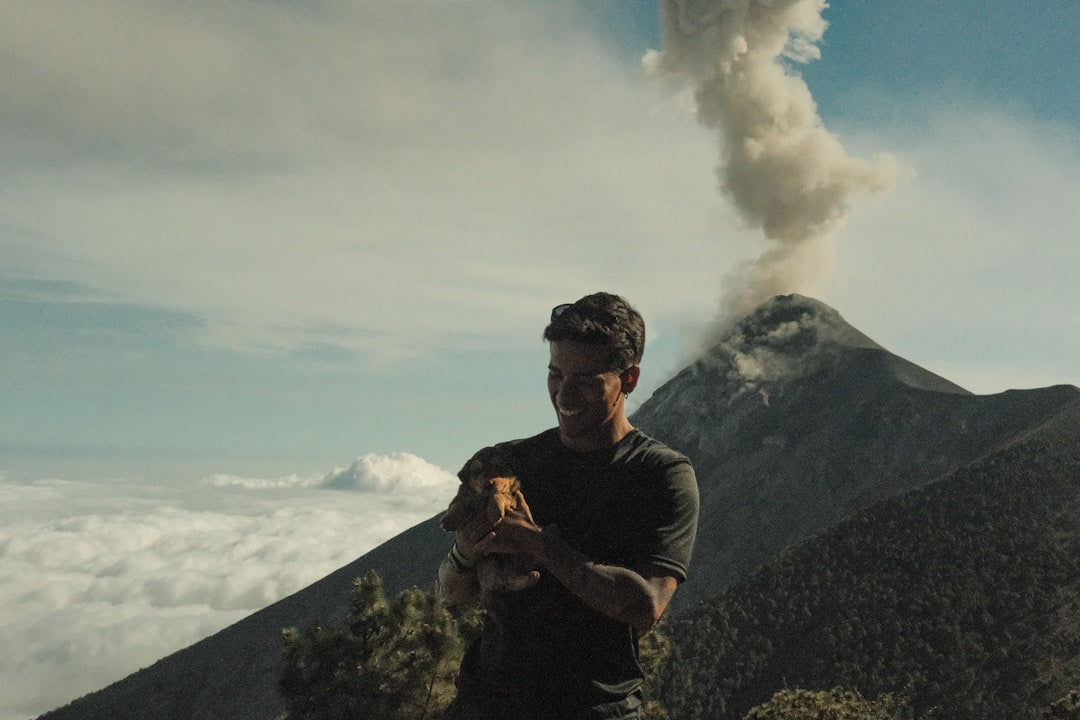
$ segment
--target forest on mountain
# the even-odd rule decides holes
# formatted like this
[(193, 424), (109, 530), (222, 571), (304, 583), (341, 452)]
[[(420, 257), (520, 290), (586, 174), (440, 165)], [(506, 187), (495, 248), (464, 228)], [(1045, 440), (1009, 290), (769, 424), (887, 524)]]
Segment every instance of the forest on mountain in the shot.
[(784, 688), (847, 688), (873, 699), (886, 693), (901, 698), (913, 718), (963, 720), (1080, 719), (1080, 451), (1073, 432), (1043, 432), (941, 479), (880, 503), (837, 524), (815, 538), (787, 550), (714, 599), (679, 614), (668, 627), (674, 648), (659, 677), (660, 696), (678, 720), (737, 720)]
[[(294, 627), (284, 629), (284, 668), (277, 685), (285, 701), (285, 714), (278, 720), (354, 720), (358, 718), (378, 718), (382, 720), (434, 720), (442, 715), (454, 694), (454, 680), (468, 640), (476, 635), (484, 618), (482, 609), (473, 605), (451, 612), (434, 594), (412, 587), (391, 600), (385, 594), (383, 581), (376, 572), (370, 571), (355, 581), (350, 597), (350, 610), (344, 622), (316, 623), (302, 630)], [(898, 720), (909, 716), (902, 699), (888, 694), (869, 701), (858, 692), (836, 688), (826, 691), (780, 690), (768, 701), (750, 709), (743, 720)], [(639, 654), (646, 681), (640, 720), (673, 720), (656, 693), (658, 670), (670, 657), (671, 641), (661, 625), (641, 636)]]
[[(290, 627), (283, 630), (283, 669), (277, 685), (286, 705), (283, 720), (354, 720), (358, 718), (378, 718), (382, 720), (433, 720), (440, 716), (454, 696), (456, 677), (467, 643), (479, 633), (485, 611), (478, 604), (449, 609), (435, 593), (412, 587), (391, 600), (387, 597), (384, 582), (377, 572), (371, 570), (355, 581), (349, 600), (349, 612), (343, 621), (316, 622), (304, 628)], [(643, 635), (639, 641), (639, 659), (647, 677), (653, 678), (671, 650), (668, 636), (658, 629)], [(671, 720), (649, 685), (640, 720)]]

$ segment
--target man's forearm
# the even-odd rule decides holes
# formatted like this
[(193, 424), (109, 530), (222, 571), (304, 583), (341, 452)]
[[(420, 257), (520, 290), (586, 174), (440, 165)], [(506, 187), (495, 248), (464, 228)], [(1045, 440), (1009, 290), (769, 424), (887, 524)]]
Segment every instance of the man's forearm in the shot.
[(626, 568), (593, 562), (549, 530), (541, 533), (544, 546), (545, 568), (562, 584), (589, 607), (609, 617), (629, 624), (639, 631), (647, 631), (658, 622), (671, 596), (670, 592), (660, 591), (638, 573)]
[(478, 597), (480, 589), (476, 573), (472, 571), (458, 569), (448, 555), (441, 562), (438, 571), (438, 591), (441, 598), (447, 606), (453, 607), (473, 601)]

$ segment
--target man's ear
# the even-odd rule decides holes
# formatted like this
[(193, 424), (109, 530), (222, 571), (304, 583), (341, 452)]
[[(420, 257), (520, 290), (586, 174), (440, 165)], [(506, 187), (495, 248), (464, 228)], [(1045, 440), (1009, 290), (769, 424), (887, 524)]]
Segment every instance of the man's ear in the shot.
[(622, 392), (628, 394), (635, 389), (639, 379), (641, 370), (640, 366), (635, 365), (624, 370), (620, 376), (622, 383)]

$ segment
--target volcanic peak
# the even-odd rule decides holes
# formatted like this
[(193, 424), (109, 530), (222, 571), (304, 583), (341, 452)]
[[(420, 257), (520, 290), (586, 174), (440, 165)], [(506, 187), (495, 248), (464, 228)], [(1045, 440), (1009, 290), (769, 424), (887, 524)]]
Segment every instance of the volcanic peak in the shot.
[(775, 296), (739, 321), (721, 342), (730, 346), (749, 347), (768, 347), (774, 351), (794, 355), (804, 354), (822, 342), (833, 343), (850, 347), (882, 349), (877, 343), (847, 323), (837, 311), (825, 303), (815, 299), (796, 294)]
[(740, 320), (707, 352), (700, 362), (704, 369), (722, 373), (728, 381), (732, 398), (761, 389), (766, 384), (780, 383), (813, 374), (833, 362), (844, 349), (856, 348), (883, 351), (882, 347), (846, 322), (836, 310), (821, 301), (795, 294), (774, 297)]
[(795, 294), (774, 297), (724, 330), (712, 347), (656, 392), (635, 414), (647, 417), (656, 414), (688, 412), (688, 405), (700, 405), (704, 396), (709, 398), (708, 405), (715, 408), (730, 408), (738, 402), (754, 398), (767, 406), (771, 397), (793, 385), (818, 386), (828, 377), (832, 388), (860, 394), (894, 386), (951, 394), (970, 394), (967, 390), (890, 352), (845, 321), (836, 310), (819, 300)]

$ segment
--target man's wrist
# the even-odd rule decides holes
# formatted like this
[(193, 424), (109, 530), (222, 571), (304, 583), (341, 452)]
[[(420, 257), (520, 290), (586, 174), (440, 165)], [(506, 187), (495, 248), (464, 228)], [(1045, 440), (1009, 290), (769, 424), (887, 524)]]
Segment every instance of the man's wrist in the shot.
[(554, 524), (548, 524), (541, 527), (539, 533), (542, 555), (535, 560), (545, 566), (550, 566), (554, 559), (558, 554), (558, 546), (564, 543), (559, 535), (557, 526)]
[(476, 561), (469, 558), (462, 553), (459, 548), (456, 541), (451, 546), (448, 557), (454, 568), (460, 572), (472, 572), (475, 568)]

